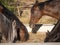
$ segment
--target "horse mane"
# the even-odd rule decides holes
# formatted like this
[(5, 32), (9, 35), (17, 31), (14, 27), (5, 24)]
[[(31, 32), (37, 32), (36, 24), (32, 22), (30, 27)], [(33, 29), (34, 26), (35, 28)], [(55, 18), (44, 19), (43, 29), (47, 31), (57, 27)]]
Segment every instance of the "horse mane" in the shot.
[(38, 3), (38, 6), (41, 11), (44, 7), (44, 5), (48, 5), (49, 3), (53, 1), (54, 0), (49, 0), (47, 1)]
[[(25, 41), (27, 41), (29, 39), (29, 34), (26, 28), (24, 28), (22, 25), (20, 28), (18, 28), (18, 30), (17, 30), (17, 35), (18, 37), (17, 38), (18, 40), (21, 40), (19, 33), (20, 34), (20, 30), (22, 29), (22, 31), (24, 31), (25, 35), (24, 37), (25, 37)], [(21, 28), (21, 29), (20, 28)]]
[(19, 37), (20, 39), (19, 35), (19, 32), (21, 28), (24, 28), (25, 34), (25, 40), (26, 42), (29, 38), (29, 35), (26, 27), (25, 26), (18, 18), (13, 12), (8, 9), (0, 2), (0, 6), (4, 7), (3, 8), (3, 12), (4, 16), (6, 16), (8, 19), (14, 21), (12, 20), (16, 20), (17, 24), (17, 30), (18, 40), (20, 40)]
[(4, 7), (3, 8), (3, 13), (6, 17), (12, 21), (15, 20), (17, 21), (17, 25), (19, 25), (19, 29), (22, 24), (24, 27), (25, 27), (22, 23), (14, 13), (8, 9), (0, 2), (0, 6)]
[[(3, 8), (3, 13), (8, 19), (13, 20), (16, 18), (17, 20), (17, 18), (13, 12), (8, 9), (0, 2), (0, 6), (4, 7)], [(10, 18), (10, 16), (11, 16), (11, 17)]]

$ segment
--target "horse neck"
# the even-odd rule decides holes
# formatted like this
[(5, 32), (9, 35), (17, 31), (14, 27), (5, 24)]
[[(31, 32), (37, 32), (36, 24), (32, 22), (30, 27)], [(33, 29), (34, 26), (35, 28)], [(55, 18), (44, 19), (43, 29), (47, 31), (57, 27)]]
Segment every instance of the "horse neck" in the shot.
[[(54, 6), (48, 5), (46, 5), (44, 6), (43, 15), (46, 15), (57, 19), (60, 20), (60, 11), (59, 13), (60, 10), (57, 9), (59, 9), (59, 5), (58, 7), (56, 6), (52, 7)], [(56, 9), (56, 7), (57, 7), (57, 8)]]

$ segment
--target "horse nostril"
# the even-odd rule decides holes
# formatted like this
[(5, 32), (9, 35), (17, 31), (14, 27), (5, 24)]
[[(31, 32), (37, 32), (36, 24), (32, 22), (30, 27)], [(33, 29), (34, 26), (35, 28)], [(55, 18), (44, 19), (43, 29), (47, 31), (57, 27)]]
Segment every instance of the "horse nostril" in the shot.
[(31, 23), (29, 21), (29, 26), (31, 29)]
[(35, 27), (34, 23), (30, 22), (29, 21), (29, 26), (30, 28), (34, 28)]
[(30, 29), (31, 28), (31, 24), (29, 24)]
[(36, 26), (33, 24), (29, 24), (30, 28), (34, 28)]

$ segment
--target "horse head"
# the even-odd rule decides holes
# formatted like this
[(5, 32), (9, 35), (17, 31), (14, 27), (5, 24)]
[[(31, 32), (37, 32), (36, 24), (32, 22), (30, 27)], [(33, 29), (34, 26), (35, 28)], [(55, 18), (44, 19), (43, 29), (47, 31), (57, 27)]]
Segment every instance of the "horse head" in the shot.
[(35, 25), (43, 15), (47, 15), (52, 17), (54, 16), (52, 16), (48, 13), (49, 14), (46, 13), (45, 8), (48, 9), (46, 7), (49, 3), (53, 1), (54, 0), (50, 0), (43, 2), (38, 2), (38, 0), (36, 0), (35, 4), (32, 6), (31, 11), (31, 15), (29, 24), (31, 25), (28, 25), (32, 28), (36, 27), (35, 26)]
[[(29, 24), (31, 25), (28, 25), (32, 28), (34, 28), (36, 23), (37, 23), (42, 16), (42, 10), (43, 4), (40, 3), (36, 0), (35, 4), (32, 6), (31, 11), (31, 15)], [(39, 7), (39, 5), (40, 5), (40, 6)]]

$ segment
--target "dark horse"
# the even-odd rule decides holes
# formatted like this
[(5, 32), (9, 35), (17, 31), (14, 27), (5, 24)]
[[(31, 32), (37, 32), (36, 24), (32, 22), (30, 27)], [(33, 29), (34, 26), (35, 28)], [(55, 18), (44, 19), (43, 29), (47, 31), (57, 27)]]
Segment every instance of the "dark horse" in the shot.
[[(16, 37), (15, 40), (12, 42), (16, 42), (16, 40), (19, 40), (24, 37), (23, 41), (27, 41), (29, 39), (29, 35), (27, 29), (23, 24), (15, 15), (16, 14), (14, 14), (8, 9), (0, 2), (0, 6), (4, 9), (1, 10), (4, 15), (4, 17), (5, 15), (7, 19), (8, 18), (12, 23), (12, 25), (16, 24), (16, 28), (14, 25), (13, 28), (14, 30), (14, 26), (16, 29), (17, 35), (17, 39)], [(23, 36), (20, 36), (21, 32), (20, 33), (21, 29), (23, 33), (24, 31)], [(14, 20), (15, 20), (15, 21), (14, 22)], [(4, 30), (3, 29), (3, 31), (4, 31)]]
[(49, 1), (41, 2), (39, 3), (37, 0), (31, 9), (31, 14), (30, 23), (30, 27), (32, 27), (33, 29), (34, 25), (35, 24), (36, 24), (42, 16), (46, 15), (49, 16), (53, 17), (59, 20), (60, 18), (60, 0), (47, 0)]
[[(7, 40), (9, 42), (11, 41), (12, 42), (12, 40), (11, 40), (11, 34), (12, 32), (11, 31), (12, 31), (12, 25), (11, 25), (11, 21), (2, 14), (0, 13), (0, 33), (2, 34), (0, 35), (2, 37), (2, 39)], [(6, 39), (3, 39), (6, 38)], [(11, 33), (10, 32), (11, 32)]]
[(60, 0), (49, 0), (44, 2), (40, 2), (40, 3), (36, 0), (35, 4), (32, 6), (31, 11), (31, 16), (29, 24), (31, 25), (28, 25), (32, 28), (34, 28), (36, 23), (38, 22), (41, 17), (45, 15), (50, 16), (57, 19), (58, 20), (60, 20)]

